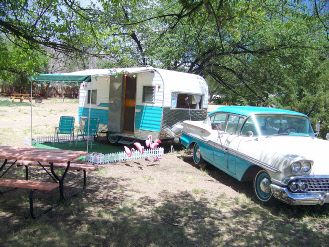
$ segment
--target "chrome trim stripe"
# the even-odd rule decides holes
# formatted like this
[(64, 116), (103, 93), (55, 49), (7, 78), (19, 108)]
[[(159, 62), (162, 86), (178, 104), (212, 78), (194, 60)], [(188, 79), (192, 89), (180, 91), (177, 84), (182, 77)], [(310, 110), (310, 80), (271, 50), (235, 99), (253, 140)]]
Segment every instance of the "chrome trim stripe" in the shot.
[(254, 158), (244, 154), (236, 150), (230, 148), (226, 148), (224, 149), (228, 151), (227, 152), (250, 162), (263, 168), (271, 171), (272, 172), (277, 173), (281, 171), (276, 168), (275, 168), (264, 162), (258, 160)]
[(206, 141), (203, 140), (193, 134), (187, 134), (184, 130), (182, 133), (186, 135), (196, 139), (204, 143), (228, 153), (243, 159), (261, 167), (270, 171), (276, 173), (280, 172), (280, 170), (271, 166), (268, 164), (264, 162), (258, 160), (254, 158), (244, 154), (240, 152), (210, 140)]

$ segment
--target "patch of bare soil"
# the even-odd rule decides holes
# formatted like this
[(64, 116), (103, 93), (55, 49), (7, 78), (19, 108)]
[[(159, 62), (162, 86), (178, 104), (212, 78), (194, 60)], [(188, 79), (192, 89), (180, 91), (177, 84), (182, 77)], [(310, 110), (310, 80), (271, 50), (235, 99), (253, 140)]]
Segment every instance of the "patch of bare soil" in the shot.
[[(192, 159), (183, 151), (165, 154), (159, 161), (153, 162), (154, 161), (139, 160), (115, 164), (106, 166), (101, 174), (106, 177), (117, 179), (122, 178), (126, 178), (122, 181), (122, 185), (128, 190), (131, 197), (135, 199), (146, 196), (156, 200), (161, 198), (161, 192), (173, 193), (188, 192), (197, 196), (217, 197), (225, 194), (229, 197), (236, 197), (239, 193), (234, 189), (230, 187), (231, 183), (238, 183), (223, 173), (215, 171), (211, 169), (201, 170), (192, 165)], [(225, 180), (226, 184), (221, 183), (218, 179)], [(214, 177), (208, 175), (209, 171)]]

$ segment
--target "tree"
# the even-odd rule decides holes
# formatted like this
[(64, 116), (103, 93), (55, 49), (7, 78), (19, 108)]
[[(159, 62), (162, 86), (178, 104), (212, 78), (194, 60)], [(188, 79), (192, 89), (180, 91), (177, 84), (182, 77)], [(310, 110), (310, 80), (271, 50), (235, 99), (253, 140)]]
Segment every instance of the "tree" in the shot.
[[(326, 126), (329, 122), (325, 115), (328, 95), (328, 11), (329, 5), (328, 1), (312, 0), (256, 0), (252, 1), (236, 0), (171, 0), (112, 1), (100, 0), (87, 5), (77, 0), (47, 0), (13, 1), (5, 0), (1, 5), (0, 32), (14, 42), (18, 40), (36, 50), (54, 49), (58, 52), (64, 52), (66, 56), (78, 57), (97, 56), (98, 66), (114, 67), (147, 65), (196, 73), (218, 84), (213, 86), (214, 94), (219, 94), (218, 103), (222, 103), (277, 106), (302, 111), (316, 120), (322, 120)], [(89, 67), (86, 62), (81, 67)]]
[(0, 83), (12, 86), (20, 91), (21, 91), (25, 88), (29, 87), (28, 81), (28, 77), (33, 74), (41, 70), (45, 70), (48, 61), (46, 56), (42, 53), (38, 51), (32, 50), (24, 43), (16, 40), (14, 44), (6, 39), (0, 37), (0, 52), (1, 56), (0, 65)]
[[(164, 0), (159, 4), (142, 3), (133, 7), (138, 9), (130, 9), (130, 18), (121, 22), (124, 27), (133, 27), (144, 32), (140, 37), (144, 55), (150, 58), (151, 64), (167, 68), (186, 71), (202, 75), (218, 83), (217, 94), (222, 96), (217, 103), (222, 103), (258, 105), (268, 105), (298, 110), (307, 114), (315, 120), (323, 120), (325, 124), (329, 123), (324, 114), (327, 105), (326, 100), (328, 96), (328, 50), (327, 28), (328, 12), (324, 11), (329, 5), (325, 2), (269, 0), (243, 1), (192, 1), (184, 0), (172, 2)], [(140, 8), (147, 10), (142, 15)]]

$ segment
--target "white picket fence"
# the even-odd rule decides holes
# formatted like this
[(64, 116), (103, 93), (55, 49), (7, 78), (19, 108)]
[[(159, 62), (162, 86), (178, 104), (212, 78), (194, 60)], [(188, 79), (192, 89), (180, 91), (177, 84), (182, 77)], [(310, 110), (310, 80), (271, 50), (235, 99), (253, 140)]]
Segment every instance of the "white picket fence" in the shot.
[[(164, 155), (164, 148), (161, 147), (153, 149), (145, 149), (143, 154), (136, 150), (132, 151), (131, 155), (129, 157), (124, 151), (113, 153), (106, 154), (98, 153), (90, 153), (85, 157), (85, 161), (89, 163), (96, 164), (104, 164), (134, 160), (141, 159), (160, 157)], [(51, 135), (53, 136), (45, 136), (35, 137), (31, 140), (33, 144), (40, 143), (49, 143), (62, 142), (60, 143), (67, 142), (71, 142), (82, 141), (83, 139), (81, 136), (72, 138), (72, 136), (68, 135), (61, 135), (57, 140), (57, 136)], [(93, 136), (85, 137), (85, 140), (92, 140)]]
[(124, 151), (120, 152), (112, 153), (108, 154), (96, 153), (91, 153), (86, 156), (85, 159), (86, 162), (96, 164), (105, 164), (119, 162), (135, 160), (140, 159), (152, 158), (159, 157), (163, 156), (164, 152), (164, 148), (160, 147), (159, 148), (153, 149), (145, 149), (143, 153), (141, 153), (138, 151), (132, 151), (131, 156), (128, 156)]

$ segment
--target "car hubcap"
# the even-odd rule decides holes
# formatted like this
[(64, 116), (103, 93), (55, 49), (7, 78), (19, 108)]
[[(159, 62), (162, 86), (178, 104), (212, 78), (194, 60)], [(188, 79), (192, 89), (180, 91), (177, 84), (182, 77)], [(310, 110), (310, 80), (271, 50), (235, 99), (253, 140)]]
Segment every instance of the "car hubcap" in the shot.
[(267, 178), (263, 178), (260, 182), (260, 187), (261, 191), (265, 193), (269, 193), (271, 192), (270, 185), (270, 180)]
[(270, 185), (271, 185), (271, 180), (269, 175), (264, 171), (260, 171), (257, 175), (255, 179), (255, 185), (254, 183), (255, 188), (255, 192), (258, 199), (264, 202), (265, 202), (269, 201), (272, 197), (272, 193)]
[(195, 146), (194, 147), (194, 161), (197, 165), (198, 164), (201, 158), (201, 155), (200, 150), (198, 145), (197, 145)]
[(200, 151), (201, 150), (197, 149), (196, 153), (196, 157), (199, 161), (200, 157)]

